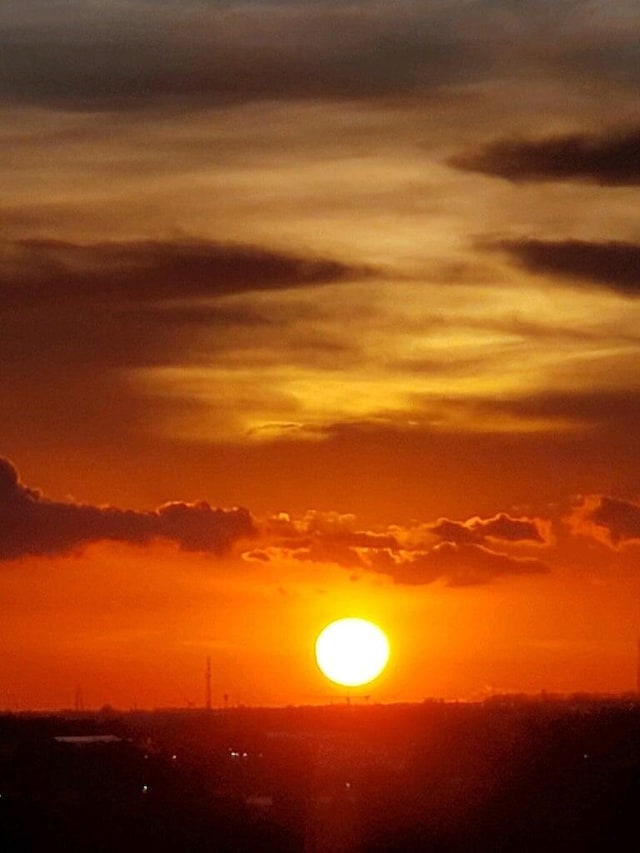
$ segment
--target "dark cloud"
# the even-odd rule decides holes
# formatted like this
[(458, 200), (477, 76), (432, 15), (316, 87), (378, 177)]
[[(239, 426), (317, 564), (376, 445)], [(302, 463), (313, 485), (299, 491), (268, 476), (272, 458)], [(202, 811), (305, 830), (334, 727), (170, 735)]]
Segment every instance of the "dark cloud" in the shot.
[[(225, 302), (217, 297), (319, 285), (346, 280), (357, 274), (356, 269), (333, 261), (266, 250), (250, 246), (191, 240), (79, 244), (60, 241), (29, 240), (0, 243), (0, 361), (7, 369), (0, 376), (0, 427), (7, 451), (18, 453), (10, 438), (24, 433), (25, 410), (29, 411), (32, 442), (41, 430), (46, 444), (73, 436), (74, 445), (114, 432), (118, 444), (131, 440), (131, 430), (148, 434), (177, 415), (211, 417), (203, 401), (145, 396), (130, 369), (187, 364), (261, 365), (278, 359), (284, 342), (290, 357), (305, 363), (343, 363), (350, 353), (310, 323), (297, 334), (291, 316), (296, 307), (258, 310), (245, 300), (243, 304)], [(225, 414), (219, 404), (219, 418), (235, 417), (235, 412)], [(272, 407), (278, 395), (271, 391), (269, 403)], [(325, 351), (333, 343), (335, 352)]]
[(399, 548), (397, 538), (390, 534), (358, 529), (356, 517), (352, 515), (333, 512), (319, 512), (314, 510), (306, 513), (303, 519), (295, 528), (298, 535), (314, 541), (319, 541), (348, 548)]
[(364, 565), (359, 553), (360, 549), (390, 549), (397, 550), (400, 546), (395, 536), (389, 534), (357, 529), (355, 517), (349, 514), (329, 512), (308, 511), (302, 519), (294, 520), (283, 514), (269, 518), (265, 526), (266, 535), (275, 539), (277, 549), (282, 549), (299, 561), (322, 562), (332, 562), (345, 567), (360, 567)]
[(451, 586), (483, 584), (507, 575), (536, 574), (550, 571), (541, 560), (528, 557), (516, 557), (497, 552), (479, 542), (484, 539), (502, 539), (508, 541), (544, 541), (536, 525), (531, 519), (515, 519), (503, 513), (486, 520), (478, 518), (470, 519), (469, 526), (443, 519), (433, 525), (425, 525), (425, 530), (452, 538), (429, 549), (424, 547), (424, 537), (416, 534), (416, 530), (394, 528), (394, 534), (356, 530), (354, 516), (312, 512), (304, 520), (296, 522), (287, 516), (279, 516), (269, 520), (266, 529), (267, 533), (276, 535), (274, 546), (245, 553), (245, 559), (266, 562), (286, 557), (302, 562), (331, 563), (356, 572), (373, 572), (387, 575), (399, 584), (422, 585), (440, 580)]
[(210, 297), (264, 290), (274, 290), (335, 282), (367, 274), (366, 270), (349, 266), (336, 261), (288, 254), (247, 245), (228, 244), (202, 240), (106, 242), (83, 245), (53, 240), (22, 240), (0, 246), (0, 290), (5, 304), (28, 304), (35, 298), (55, 304), (83, 301), (123, 305), (200, 297)]
[(587, 425), (600, 426), (628, 424), (640, 418), (640, 390), (630, 387), (610, 390), (597, 388), (580, 391), (552, 391), (533, 394), (517, 399), (488, 399), (477, 404), (484, 410), (500, 412), (518, 416), (566, 419)]
[(514, 542), (528, 540), (539, 542), (544, 541), (535, 521), (525, 518), (514, 518), (504, 513), (502, 513), (485, 520), (480, 519), (471, 523), (474, 530), (481, 531), (485, 537), (501, 539)]
[(594, 523), (607, 528), (614, 543), (629, 539), (640, 539), (640, 506), (635, 503), (610, 497), (602, 497), (599, 506), (592, 512), (591, 517)]
[[(68, 305), (54, 305), (34, 300), (33, 304), (0, 311), (3, 330), (0, 339), (0, 362), (11, 369), (11, 376), (16, 380), (34, 381), (47, 376), (47, 381), (59, 382), (60, 369), (65, 371), (65, 385), (56, 392), (62, 397), (67, 395), (75, 383), (87, 382), (88, 374), (92, 385), (118, 384), (121, 393), (124, 388), (115, 375), (106, 377), (103, 368), (118, 370), (184, 362), (187, 351), (191, 361), (197, 363), (202, 356), (197, 352), (197, 339), (206, 338), (208, 357), (224, 349), (228, 350), (234, 331), (237, 348), (253, 333), (255, 337), (268, 335), (270, 325), (247, 307), (246, 311), (227, 311), (206, 305), (184, 309), (176, 304), (156, 309), (152, 306), (137, 306), (124, 310), (106, 308), (102, 304)], [(0, 389), (11, 384), (8, 369), (7, 376), (0, 378)], [(111, 389), (100, 388), (101, 392), (108, 396)]]
[(549, 70), (556, 76), (592, 76), (637, 79), (636, 30), (594, 14), (591, 5), (534, 0), (517, 2), (517, 13), (507, 0), (391, 3), (376, 1), (341, 3), (331, 0), (276, 2), (173, 2), (79, 3), (68, 0), (52, 3), (7, 0), (0, 9), (0, 39), (3, 46), (0, 100), (11, 103), (34, 103), (75, 110), (134, 109), (144, 106), (212, 106), (260, 100), (405, 98), (417, 93), (422, 98), (443, 89)]
[(628, 540), (640, 540), (640, 503), (608, 496), (591, 495), (586, 497), (574, 511), (568, 521), (576, 532), (594, 536), (610, 545), (616, 546)]
[(0, 77), (0, 100), (37, 103), (72, 109), (128, 109), (151, 104), (217, 105), (262, 99), (353, 98), (402, 93), (473, 79), (491, 66), (490, 57), (469, 37), (455, 32), (453, 26), (434, 26), (433, 13), (407, 6), (387, 8), (378, 4), (296, 3), (163, 4), (150, 13), (147, 5), (133, 2), (116, 15), (99, 5), (79, 16), (70, 4), (61, 4), (55, 17), (40, 7), (29, 21), (25, 16), (5, 19), (0, 30), (6, 73)]
[(182, 550), (223, 553), (237, 540), (253, 536), (255, 528), (249, 512), (243, 508), (227, 510), (212, 508), (206, 503), (168, 503), (151, 512), (139, 512), (114, 508), (52, 501), (20, 483), (16, 470), (9, 460), (0, 457), (0, 560), (32, 555), (37, 556), (66, 554), (94, 542), (107, 540), (142, 545), (157, 539), (164, 539), (175, 542)]
[(506, 576), (549, 573), (548, 565), (537, 558), (512, 556), (494, 551), (485, 546), (468, 543), (443, 542), (428, 550), (410, 550), (385, 547), (349, 547), (343, 544), (320, 540), (315, 540), (302, 547), (292, 548), (273, 548), (268, 551), (261, 550), (248, 552), (245, 557), (250, 560), (265, 562), (287, 556), (301, 562), (330, 563), (346, 569), (388, 575), (396, 584), (413, 585), (427, 585), (441, 580), (449, 586), (468, 586), (485, 584)]
[(527, 540), (541, 543), (543, 539), (535, 521), (527, 518), (512, 518), (504, 512), (489, 519), (473, 518), (463, 522), (454, 521), (444, 518), (429, 527), (430, 531), (446, 541), (459, 544), (468, 543), (480, 543), (487, 538), (499, 539), (514, 542)]
[(594, 242), (578, 240), (548, 241), (533, 239), (516, 239), (483, 243), (484, 248), (504, 250), (527, 270), (534, 273), (561, 277), (602, 286), (628, 297), (640, 296), (640, 244), (623, 242)]
[(386, 550), (369, 556), (372, 570), (390, 575), (396, 583), (412, 585), (423, 585), (442, 580), (449, 586), (469, 586), (486, 584), (505, 576), (549, 573), (549, 568), (543, 561), (528, 557), (515, 557), (493, 551), (481, 545), (465, 543), (444, 542), (429, 551), (408, 553), (397, 556)]
[[(573, 446), (572, 452), (581, 456), (584, 470), (588, 470), (595, 458), (603, 453), (609, 456), (611, 466), (615, 454), (622, 454), (630, 471), (629, 460), (635, 458), (637, 446), (636, 429), (640, 413), (640, 386), (632, 384), (616, 388), (596, 387), (573, 391), (569, 390), (545, 391), (518, 397), (491, 397), (475, 400), (469, 404), (463, 403), (462, 411), (466, 411), (468, 417), (499, 418), (506, 417), (527, 423), (540, 424), (543, 431), (540, 437), (540, 446), (530, 451), (540, 459), (544, 458), (545, 447), (552, 448), (554, 431), (566, 463), (569, 446)], [(594, 373), (593, 384), (599, 379), (603, 386), (608, 380), (605, 363), (599, 374)], [(515, 458), (512, 464), (519, 464)]]
[[(93, 385), (113, 382), (130, 397), (134, 386), (123, 377), (123, 370), (161, 365), (211, 365), (223, 361), (226, 369), (236, 366), (257, 368), (280, 362), (284, 345), (290, 358), (313, 367), (341, 368), (358, 358), (358, 342), (350, 336), (328, 330), (317, 304), (309, 305), (304, 299), (272, 300), (260, 307), (251, 297), (257, 291), (315, 287), (331, 281), (342, 282), (359, 273), (369, 276), (371, 271), (335, 262), (211, 242), (155, 242), (78, 245), (60, 242), (0, 242), (0, 363), (10, 367), (0, 379), (0, 397), (15, 393), (20, 378), (32, 386), (47, 374), (46, 384), (56, 383), (55, 371), (65, 370), (64, 388), (56, 388), (56, 395), (66, 394), (78, 375)], [(45, 404), (53, 410), (58, 406), (55, 398)]]
[(498, 140), (477, 150), (464, 153), (450, 159), (449, 164), (461, 170), (478, 172), (519, 182), (540, 181), (584, 181), (605, 186), (637, 186), (640, 182), (640, 126), (605, 135), (576, 134), (533, 140)]

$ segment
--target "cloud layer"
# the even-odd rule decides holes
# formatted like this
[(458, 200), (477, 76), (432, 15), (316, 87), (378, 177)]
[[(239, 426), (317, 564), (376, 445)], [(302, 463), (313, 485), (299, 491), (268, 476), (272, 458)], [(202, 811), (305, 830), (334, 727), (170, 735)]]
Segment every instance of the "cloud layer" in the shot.
[(513, 518), (502, 512), (491, 519), (472, 518), (464, 522), (454, 521), (443, 518), (430, 528), (432, 532), (447, 542), (461, 544), (480, 543), (487, 538), (514, 542), (525, 540), (540, 542), (544, 541), (542, 537), (536, 521), (529, 519)]
[[(246, 509), (214, 509), (206, 503), (168, 503), (151, 512), (141, 512), (50, 500), (20, 482), (17, 470), (7, 458), (0, 458), (0, 561), (28, 556), (56, 556), (79, 550), (94, 542), (114, 541), (146, 546), (159, 538), (174, 542), (183, 550), (223, 554), (237, 541), (260, 537), (261, 543), (245, 554), (246, 560), (264, 563), (287, 559), (302, 563), (332, 563), (348, 569), (388, 575), (397, 584), (420, 585), (442, 580), (452, 587), (483, 584), (504, 576), (545, 573), (549, 567), (537, 558), (499, 552), (480, 542), (487, 539), (497, 542), (542, 541), (536, 520), (501, 515), (485, 520), (476, 517), (465, 522), (442, 520), (414, 531), (398, 528), (380, 532), (359, 529), (354, 516), (335, 513), (309, 512), (298, 521), (284, 514), (272, 518), (259, 530)], [(471, 538), (465, 540), (462, 530)], [(434, 543), (435, 538), (447, 540)]]
[(640, 544), (640, 503), (606, 495), (589, 495), (584, 497), (580, 504), (576, 506), (568, 518), (569, 523), (575, 533), (592, 538), (613, 548), (617, 548), (627, 543)]
[(623, 131), (606, 135), (577, 134), (549, 137), (536, 140), (498, 140), (482, 147), (459, 155), (449, 160), (450, 165), (462, 170), (478, 172), (518, 182), (549, 181), (583, 181), (605, 186), (636, 186), (640, 184), (640, 127), (634, 126)]
[(0, 245), (0, 287), (5, 303), (26, 304), (37, 298), (39, 302), (70, 303), (81, 301), (99, 303), (154, 303), (159, 301), (207, 297), (323, 284), (367, 274), (364, 268), (357, 268), (326, 259), (293, 255), (246, 245), (235, 245), (203, 240), (105, 242), (81, 245), (64, 241), (30, 239)]
[(495, 551), (481, 545), (444, 542), (429, 551), (407, 553), (406, 555), (378, 554), (371, 562), (371, 568), (389, 575), (397, 583), (413, 585), (428, 584), (441, 579), (449, 586), (456, 587), (482, 585), (507, 576), (538, 574), (545, 574), (550, 571), (549, 566), (539, 558), (515, 556)]
[(128, 109), (144, 105), (179, 101), (210, 106), (264, 99), (367, 97), (401, 92), (464, 77), (488, 64), (488, 57), (480, 58), (471, 41), (466, 48), (466, 63), (460, 63), (455, 46), (463, 40), (430, 25), (434, 19), (433, 11), (417, 15), (412, 3), (399, 10), (381, 4), (293, 3), (161, 3), (131, 2), (114, 14), (99, 5), (79, 16), (71, 3), (62, 3), (53, 17), (38, 4), (31, 4), (34, 17), (17, 20), (6, 14), (4, 26), (4, 60), (10, 70), (0, 86), (0, 98), (61, 106), (74, 109)]
[(46, 499), (38, 492), (20, 483), (16, 469), (6, 458), (0, 458), (0, 559), (66, 554), (94, 542), (109, 540), (141, 545), (160, 539), (172, 541), (185, 551), (198, 551), (222, 554), (238, 540), (255, 535), (254, 524), (248, 511), (241, 508), (228, 510), (211, 508), (207, 503), (168, 503), (151, 512), (140, 512), (72, 503), (57, 502)]
[(31, 557), (50, 557), (78, 553), (94, 542), (118, 542), (144, 547), (161, 540), (175, 543), (182, 551), (224, 555), (235, 545), (252, 545), (242, 553), (245, 561), (259, 565), (271, 565), (276, 571), (297, 565), (304, 574), (304, 565), (342, 567), (355, 581), (364, 575), (382, 575), (400, 586), (424, 586), (438, 582), (452, 588), (484, 585), (512, 577), (548, 574), (572, 552), (571, 540), (589, 539), (613, 551), (640, 544), (640, 503), (606, 495), (586, 495), (563, 517), (557, 510), (548, 517), (514, 516), (504, 512), (488, 518), (476, 516), (463, 520), (440, 518), (436, 522), (395, 525), (380, 529), (363, 529), (353, 514), (311, 511), (297, 518), (281, 512), (258, 523), (246, 508), (217, 509), (204, 502), (170, 502), (148, 512), (51, 500), (20, 482), (16, 467), (7, 459), (0, 456), (0, 561)]
[(538, 274), (562, 277), (606, 287), (625, 296), (633, 297), (640, 294), (640, 244), (623, 242), (593, 242), (580, 240), (546, 241), (534, 239), (501, 240), (488, 246), (504, 250), (528, 271)]
[(540, 529), (546, 526), (544, 520), (525, 518), (515, 518), (503, 513), (488, 519), (475, 517), (464, 522), (441, 519), (436, 523), (410, 528), (395, 527), (381, 533), (357, 529), (356, 519), (350, 515), (313, 513), (297, 521), (283, 515), (269, 521), (267, 530), (273, 544), (247, 552), (246, 559), (258, 562), (275, 562), (288, 558), (304, 563), (332, 563), (354, 572), (354, 579), (360, 571), (386, 575), (397, 584), (419, 586), (441, 581), (449, 586), (465, 586), (482, 585), (510, 575), (546, 574), (551, 569), (539, 557), (503, 552), (509, 543), (527, 542), (538, 545), (544, 542)]
[(252, 2), (126, 2), (79, 4), (68, 0), (54, 4), (8, 1), (0, 18), (4, 62), (8, 72), (1, 79), (0, 100), (47, 104), (76, 109), (130, 109), (144, 105), (183, 103), (217, 105), (262, 99), (361, 98), (400, 96), (499, 77), (504, 68), (522, 73), (547, 65), (558, 75), (585, 66), (593, 73), (611, 73), (611, 65), (632, 76), (634, 31), (632, 14), (627, 15), (627, 27), (620, 27), (615, 15), (579, 8), (575, 4), (532, 0), (518, 3), (517, 14), (508, 0), (439, 3), (409, 0), (400, 4), (379, 2)]

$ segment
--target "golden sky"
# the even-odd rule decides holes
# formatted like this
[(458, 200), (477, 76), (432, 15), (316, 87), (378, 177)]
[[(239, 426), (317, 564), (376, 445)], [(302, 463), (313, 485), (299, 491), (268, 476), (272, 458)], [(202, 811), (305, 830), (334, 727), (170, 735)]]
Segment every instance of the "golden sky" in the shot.
[(370, 691), (380, 701), (479, 697), (495, 691), (624, 691), (636, 686), (636, 641), (640, 628), (640, 227), (637, 213), (640, 178), (640, 14), (635, 0), (353, 0), (58, 0), (5, 0), (0, 9), (0, 630), (0, 708), (70, 706), (79, 684), (87, 705), (149, 706), (203, 703), (205, 658), (212, 660), (214, 701), (278, 704), (327, 701), (335, 694), (313, 664), (313, 640), (326, 621), (350, 614), (377, 620), (390, 635), (392, 664)]

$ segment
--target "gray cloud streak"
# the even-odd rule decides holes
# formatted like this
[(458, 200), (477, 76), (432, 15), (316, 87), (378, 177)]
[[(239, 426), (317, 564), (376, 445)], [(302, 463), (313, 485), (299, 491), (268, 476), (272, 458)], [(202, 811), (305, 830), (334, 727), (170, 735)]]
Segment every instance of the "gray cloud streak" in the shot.
[(78, 301), (115, 304), (151, 303), (163, 300), (219, 296), (265, 290), (274, 290), (330, 283), (370, 274), (365, 268), (357, 268), (328, 259), (299, 256), (248, 245), (222, 243), (204, 240), (102, 242), (83, 245), (60, 240), (26, 239), (0, 245), (0, 288), (5, 304), (29, 304), (33, 298), (56, 305)]
[(485, 243), (485, 247), (504, 250), (526, 270), (538, 274), (564, 278), (608, 288), (624, 296), (633, 297), (640, 295), (640, 244), (614, 241), (600, 242), (577, 240), (549, 241), (526, 238)]
[(542, 0), (518, 3), (516, 13), (508, 0), (473, 2), (351, 2), (262, 2), (106, 3), (18, 3), (8, 0), (0, 20), (4, 74), (0, 78), (0, 100), (84, 110), (137, 108), (143, 106), (184, 104), (210, 106), (259, 100), (401, 97), (499, 77), (505, 72), (523, 75), (545, 66), (558, 73), (622, 72), (633, 78), (635, 27), (620, 28), (614, 16), (594, 15), (589, 5)]
[(640, 127), (634, 126), (621, 131), (614, 131), (601, 135), (582, 133), (544, 138), (536, 140), (498, 140), (482, 147), (453, 157), (447, 162), (456, 168), (503, 178), (516, 182), (563, 181), (581, 181), (606, 186), (636, 186), (640, 184)]

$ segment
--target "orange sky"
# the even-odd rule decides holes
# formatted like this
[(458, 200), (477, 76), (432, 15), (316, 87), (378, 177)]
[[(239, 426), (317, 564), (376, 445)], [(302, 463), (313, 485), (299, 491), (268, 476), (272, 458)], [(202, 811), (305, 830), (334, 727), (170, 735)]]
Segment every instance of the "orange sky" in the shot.
[(280, 704), (326, 701), (338, 695), (314, 667), (313, 640), (325, 622), (348, 614), (376, 619), (389, 633), (393, 658), (386, 674), (367, 690), (380, 701), (481, 697), (495, 691), (625, 691), (636, 686), (636, 643), (640, 628), (640, 388), (638, 377), (640, 310), (638, 44), (640, 17), (634, 0), (609, 3), (556, 0), (406, 0), (399, 2), (153, 0), (63, 1), (7, 0), (0, 10), (0, 458), (0, 708), (72, 706), (78, 685), (87, 707), (181, 705), (204, 702), (204, 666), (212, 658), (214, 701)]

